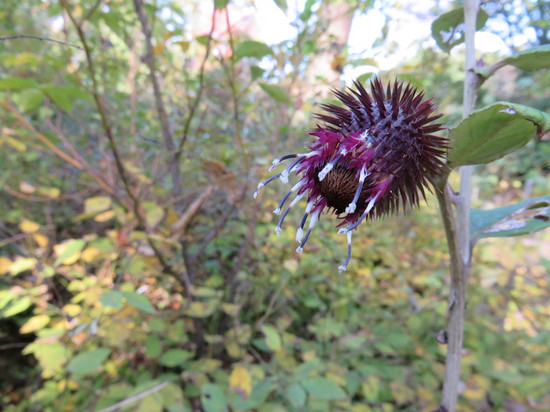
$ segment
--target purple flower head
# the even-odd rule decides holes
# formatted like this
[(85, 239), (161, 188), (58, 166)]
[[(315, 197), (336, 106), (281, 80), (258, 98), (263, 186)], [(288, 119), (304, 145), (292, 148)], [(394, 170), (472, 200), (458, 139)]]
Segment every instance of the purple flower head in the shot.
[[(436, 107), (413, 87), (398, 81), (388, 84), (385, 90), (380, 80), (376, 77), (370, 84), (370, 95), (361, 83), (354, 82), (356, 90), (333, 91), (344, 106), (329, 104), (321, 106), (327, 113), (315, 115), (324, 123), (311, 133), (316, 139), (309, 147), (309, 152), (290, 154), (274, 160), (270, 171), (280, 163), (289, 159), (290, 164), (283, 170), (258, 185), (254, 198), (266, 184), (278, 178), (287, 184), (291, 173), (297, 174), (298, 181), (283, 198), (273, 213), (280, 215), (288, 199), (294, 197), (281, 216), (275, 230), (280, 235), (282, 223), (290, 211), (304, 197), (307, 201), (304, 214), (296, 234), (296, 241), (300, 243), (297, 252), (301, 252), (322, 212), (326, 209), (333, 211), (342, 221), (338, 224), (339, 232), (348, 236), (348, 250), (345, 262), (339, 267), (339, 271), (345, 271), (351, 256), (352, 232), (365, 218), (374, 219), (397, 212), (400, 207), (417, 206), (421, 197), (425, 199), (425, 188), (429, 190), (428, 181), (446, 172), (445, 162), (449, 139), (432, 134), (444, 129), (440, 123), (433, 123), (443, 115), (432, 115)], [(304, 236), (304, 230), (309, 217), (309, 223)]]

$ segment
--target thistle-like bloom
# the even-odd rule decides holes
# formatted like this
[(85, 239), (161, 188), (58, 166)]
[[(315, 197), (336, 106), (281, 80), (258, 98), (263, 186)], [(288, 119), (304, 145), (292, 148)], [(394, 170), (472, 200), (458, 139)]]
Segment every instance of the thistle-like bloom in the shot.
[[(361, 83), (354, 82), (356, 90), (333, 91), (344, 106), (329, 104), (321, 106), (328, 113), (315, 115), (324, 123), (310, 134), (317, 138), (309, 147), (307, 152), (286, 155), (274, 160), (270, 170), (286, 160), (292, 161), (286, 168), (258, 185), (255, 198), (264, 186), (278, 178), (288, 184), (290, 174), (295, 173), (299, 180), (282, 199), (273, 213), (280, 215), (287, 200), (295, 196), (281, 216), (275, 230), (279, 235), (284, 220), (290, 211), (304, 197), (307, 201), (304, 214), (296, 234), (297, 252), (301, 252), (321, 214), (326, 209), (331, 210), (341, 219), (339, 233), (347, 235), (348, 247), (347, 256), (339, 271), (345, 271), (351, 257), (352, 243), (352, 232), (365, 219), (375, 219), (418, 204), (421, 197), (425, 199), (425, 188), (429, 189), (428, 182), (446, 171), (445, 161), (448, 145), (448, 139), (433, 134), (443, 129), (441, 123), (433, 123), (443, 115), (432, 115), (436, 107), (413, 87), (396, 81), (385, 88), (377, 77), (370, 83), (371, 91), (370, 95)], [(309, 222), (305, 236), (303, 231), (309, 217)]]

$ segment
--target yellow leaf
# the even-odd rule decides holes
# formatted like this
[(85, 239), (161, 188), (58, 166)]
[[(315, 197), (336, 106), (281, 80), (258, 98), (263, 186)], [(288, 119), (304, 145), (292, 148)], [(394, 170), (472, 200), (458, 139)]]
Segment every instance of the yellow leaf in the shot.
[(222, 306), (223, 311), (230, 316), (234, 317), (237, 316), (240, 310), (241, 306), (236, 304), (227, 303), (223, 303)]
[(100, 253), (100, 251), (96, 248), (92, 247), (88, 247), (82, 251), (81, 254), (81, 258), (84, 262), (89, 263), (93, 261)]
[(94, 213), (103, 212), (110, 208), (112, 204), (111, 198), (104, 196), (94, 196), (96, 197), (91, 197), (85, 200), (84, 205), (84, 213)]
[(155, 56), (159, 56), (164, 51), (165, 47), (165, 45), (163, 44), (158, 44), (154, 46), (153, 51), (153, 52)]
[(238, 393), (244, 397), (242, 398), (246, 398), (250, 395), (252, 384), (252, 380), (250, 375), (247, 369), (240, 365), (237, 365), (233, 370), (229, 378), (230, 388), (234, 391)]
[(5, 257), (1, 256), (0, 257), (0, 275), (3, 275), (9, 272), (11, 267), (11, 260)]
[(49, 241), (48, 237), (43, 234), (39, 233), (34, 233), (33, 232), (32, 237), (36, 242), (39, 246), (39, 247), (44, 248), (48, 246)]
[(393, 396), (395, 400), (399, 404), (405, 404), (409, 402), (414, 401), (415, 397), (415, 393), (412, 388), (409, 387), (404, 383), (400, 381), (393, 381), (390, 385), (391, 391)]
[(36, 331), (41, 329), (49, 323), (50, 317), (46, 315), (37, 315), (30, 318), (26, 323), (22, 325), (20, 329), (20, 333), (28, 333)]
[(39, 187), (37, 190), (38, 193), (47, 197), (53, 198), (57, 198), (61, 193), (60, 189), (55, 187)]
[(98, 222), (105, 222), (115, 217), (115, 213), (113, 210), (109, 210), (107, 211), (103, 212), (95, 216), (94, 220)]
[(9, 145), (13, 148), (20, 152), (24, 152), (26, 149), (26, 145), (22, 142), (19, 140), (6, 136), (4, 136), (4, 139), (7, 143)]
[(74, 317), (78, 315), (82, 310), (82, 307), (78, 305), (74, 304), (68, 304), (64, 306), (63, 307), (63, 312), (72, 317)]
[(40, 226), (40, 225), (35, 222), (25, 219), (19, 223), (19, 228), (25, 233), (33, 233), (39, 230)]

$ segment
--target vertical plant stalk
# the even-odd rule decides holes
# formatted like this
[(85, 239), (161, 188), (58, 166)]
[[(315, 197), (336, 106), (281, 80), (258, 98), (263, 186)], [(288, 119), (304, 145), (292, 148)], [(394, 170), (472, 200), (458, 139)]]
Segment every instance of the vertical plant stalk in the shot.
[(173, 190), (173, 194), (178, 200), (176, 203), (176, 208), (178, 212), (182, 212), (184, 208), (183, 202), (181, 201), (182, 189), (182, 182), (179, 164), (179, 157), (175, 148), (173, 136), (168, 120), (167, 114), (163, 103), (160, 85), (155, 65), (155, 59), (151, 36), (151, 30), (147, 22), (142, 0), (134, 0), (134, 6), (140, 22), (144, 36), (146, 47), (145, 62), (148, 67), (153, 90), (164, 142), (165, 149), (167, 150), (169, 158), (169, 167), (172, 178)]
[[(471, 270), (471, 245), (469, 233), (470, 219), (471, 187), (472, 166), (460, 167), (460, 186), (459, 193), (455, 195), (445, 179), (442, 180), (438, 191), (436, 191), (446, 235), (450, 257), (451, 287), (450, 292), (447, 334), (448, 341), (442, 399), (440, 411), (455, 412), (459, 391), (460, 375), (465, 316), (465, 300), (466, 286)], [(466, 56), (463, 111), (463, 118), (467, 117), (474, 109), (477, 95), (478, 83), (477, 76), (475, 72), (475, 43), (476, 19), (479, 8), (479, 0), (466, 0), (464, 6)], [(452, 203), (456, 207), (456, 217), (453, 213)]]

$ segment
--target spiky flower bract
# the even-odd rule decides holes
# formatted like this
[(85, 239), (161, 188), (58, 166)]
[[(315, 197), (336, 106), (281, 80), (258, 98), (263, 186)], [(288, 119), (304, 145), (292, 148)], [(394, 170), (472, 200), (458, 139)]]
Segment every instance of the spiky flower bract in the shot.
[[(296, 239), (300, 244), (296, 251), (301, 252), (322, 212), (326, 209), (333, 211), (341, 220), (339, 233), (347, 234), (348, 252), (344, 264), (339, 267), (340, 272), (345, 270), (351, 257), (352, 232), (365, 219), (375, 219), (418, 204), (421, 198), (425, 198), (425, 190), (432, 179), (446, 172), (445, 162), (448, 144), (448, 139), (433, 134), (443, 129), (441, 123), (434, 122), (443, 115), (434, 115), (435, 106), (411, 85), (396, 81), (384, 88), (380, 80), (376, 77), (370, 84), (371, 94), (358, 82), (354, 82), (355, 90), (333, 91), (343, 105), (328, 104), (321, 106), (327, 113), (315, 115), (324, 123), (311, 133), (316, 139), (309, 147), (309, 152), (290, 154), (274, 160), (270, 171), (284, 160), (291, 160), (288, 167), (258, 185), (254, 198), (264, 186), (277, 178), (287, 184), (290, 173), (296, 173), (298, 181), (283, 198), (273, 213), (282, 214), (275, 231), (280, 234), (282, 222), (294, 206), (304, 197), (307, 201), (306, 209), (296, 234)], [(292, 195), (294, 198), (282, 213), (283, 207)], [(309, 217), (309, 224), (304, 236), (304, 229)]]

